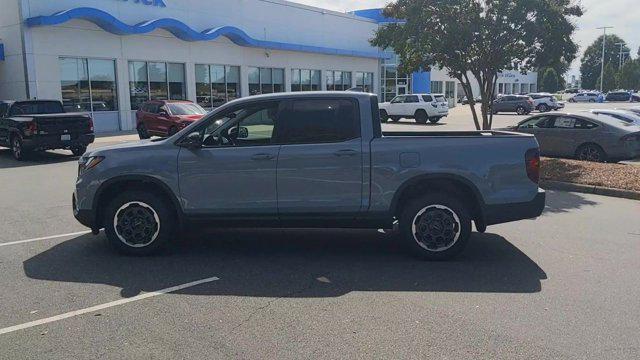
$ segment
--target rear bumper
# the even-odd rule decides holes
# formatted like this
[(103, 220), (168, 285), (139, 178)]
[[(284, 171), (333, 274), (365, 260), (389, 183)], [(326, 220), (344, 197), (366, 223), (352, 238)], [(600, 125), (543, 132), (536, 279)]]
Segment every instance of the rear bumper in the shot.
[(485, 224), (488, 225), (492, 225), (527, 219), (535, 218), (540, 216), (544, 210), (546, 202), (546, 194), (544, 190), (540, 189), (534, 199), (528, 202), (520, 203), (513, 203), (490, 205), (486, 205), (484, 210)]
[(71, 140), (61, 140), (61, 135), (38, 135), (30, 137), (25, 137), (23, 140), (23, 147), (28, 150), (43, 150), (62, 149), (71, 148), (77, 146), (86, 146), (94, 142), (95, 138), (95, 134), (91, 133), (89, 134), (71, 135)]

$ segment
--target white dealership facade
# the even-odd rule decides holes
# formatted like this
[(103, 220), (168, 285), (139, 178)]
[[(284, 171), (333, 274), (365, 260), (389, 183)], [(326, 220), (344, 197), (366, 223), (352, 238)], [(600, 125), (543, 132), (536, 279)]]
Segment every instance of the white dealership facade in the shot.
[[(393, 72), (393, 58), (368, 43), (381, 22), (371, 17), (341, 13), (279, 0), (0, 0), (0, 99), (60, 99), (69, 111), (84, 111), (92, 113), (98, 131), (132, 130), (135, 126), (135, 112), (140, 103), (150, 99), (192, 100), (210, 109), (232, 99), (260, 93), (315, 90), (344, 90), (358, 86), (383, 97), (403, 92), (433, 91), (446, 93), (453, 98), (459, 95), (456, 84), (441, 71), (406, 76), (407, 84)], [(534, 81), (520, 78), (509, 79), (509, 89), (513, 91), (516, 80), (529, 84)]]

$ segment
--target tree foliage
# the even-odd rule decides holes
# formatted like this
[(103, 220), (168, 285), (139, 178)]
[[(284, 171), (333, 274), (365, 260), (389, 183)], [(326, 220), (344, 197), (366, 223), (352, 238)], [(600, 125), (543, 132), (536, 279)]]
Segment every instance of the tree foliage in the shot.
[(490, 129), (489, 107), (492, 100), (498, 75), (501, 71), (515, 69), (526, 71), (550, 64), (568, 64), (574, 60), (578, 48), (571, 38), (575, 28), (572, 18), (582, 15), (582, 9), (571, 0), (395, 0), (383, 10), (386, 17), (405, 20), (400, 23), (393, 23), (380, 27), (371, 43), (382, 48), (392, 48), (399, 55), (402, 72), (427, 70), (433, 67), (444, 69), (461, 84), (468, 99), (473, 99), (472, 79), (479, 84), (482, 101), (481, 114), (483, 119), (481, 124), (472, 100), (470, 103), (475, 124), (477, 129)]
[(621, 89), (632, 90), (636, 90), (640, 89), (640, 59), (634, 60), (627, 61), (619, 71), (617, 78), (617, 84)]
[(542, 80), (542, 91), (553, 93), (557, 92), (559, 89), (559, 81), (557, 72), (552, 68), (548, 68), (544, 73)]
[[(600, 84), (599, 79), (601, 72), (601, 64), (603, 40), (604, 36), (601, 36), (586, 49), (581, 61), (580, 73), (581, 72), (582, 87), (586, 89), (599, 89)], [(605, 66), (610, 63), (614, 68), (614, 72), (618, 70), (619, 60), (620, 46), (615, 43), (625, 43), (621, 38), (614, 34), (606, 36), (605, 53)], [(630, 51), (626, 44), (623, 47), (623, 51)]]
[[(608, 63), (604, 69), (604, 78), (602, 90), (604, 92), (608, 92), (617, 89), (616, 76), (616, 67), (612, 63)], [(600, 85), (600, 76), (596, 80), (597, 86), (599, 89)]]

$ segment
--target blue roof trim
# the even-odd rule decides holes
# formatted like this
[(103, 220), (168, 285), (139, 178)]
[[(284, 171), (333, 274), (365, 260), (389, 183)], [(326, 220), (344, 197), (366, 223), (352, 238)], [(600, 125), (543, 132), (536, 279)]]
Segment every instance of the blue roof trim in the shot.
[(30, 27), (58, 25), (74, 19), (79, 19), (91, 22), (108, 32), (118, 35), (131, 35), (148, 33), (158, 29), (163, 29), (168, 31), (178, 38), (185, 41), (210, 41), (222, 36), (226, 37), (239, 46), (277, 50), (292, 51), (345, 56), (372, 58), (386, 58), (387, 56), (381, 52), (373, 51), (358, 51), (303, 45), (254, 39), (240, 29), (232, 26), (226, 26), (208, 29), (202, 32), (198, 32), (179, 20), (167, 18), (146, 21), (132, 26), (124, 23), (110, 14), (99, 9), (83, 7), (59, 12), (49, 16), (39, 16), (26, 19), (26, 24)]
[(405, 21), (393, 18), (389, 18), (384, 16), (382, 8), (374, 8), (372, 9), (367, 9), (352, 11), (351, 13), (357, 16), (369, 19), (374, 21), (379, 24), (392, 23), (404, 23)]
[(4, 61), (5, 59), (4, 50), (4, 46), (1, 42), (0, 45), (0, 61)]

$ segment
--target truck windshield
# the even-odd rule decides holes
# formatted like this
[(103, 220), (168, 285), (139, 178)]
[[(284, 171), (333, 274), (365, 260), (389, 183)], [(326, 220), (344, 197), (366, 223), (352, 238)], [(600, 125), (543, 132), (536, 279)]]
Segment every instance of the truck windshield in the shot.
[(10, 111), (9, 116), (22, 115), (28, 115), (51, 114), (64, 113), (61, 103), (54, 101), (35, 101), (31, 102), (20, 102), (14, 103), (11, 107)]
[(207, 113), (203, 108), (196, 104), (184, 103), (171, 103), (167, 105), (170, 111), (174, 115), (203, 115)]

